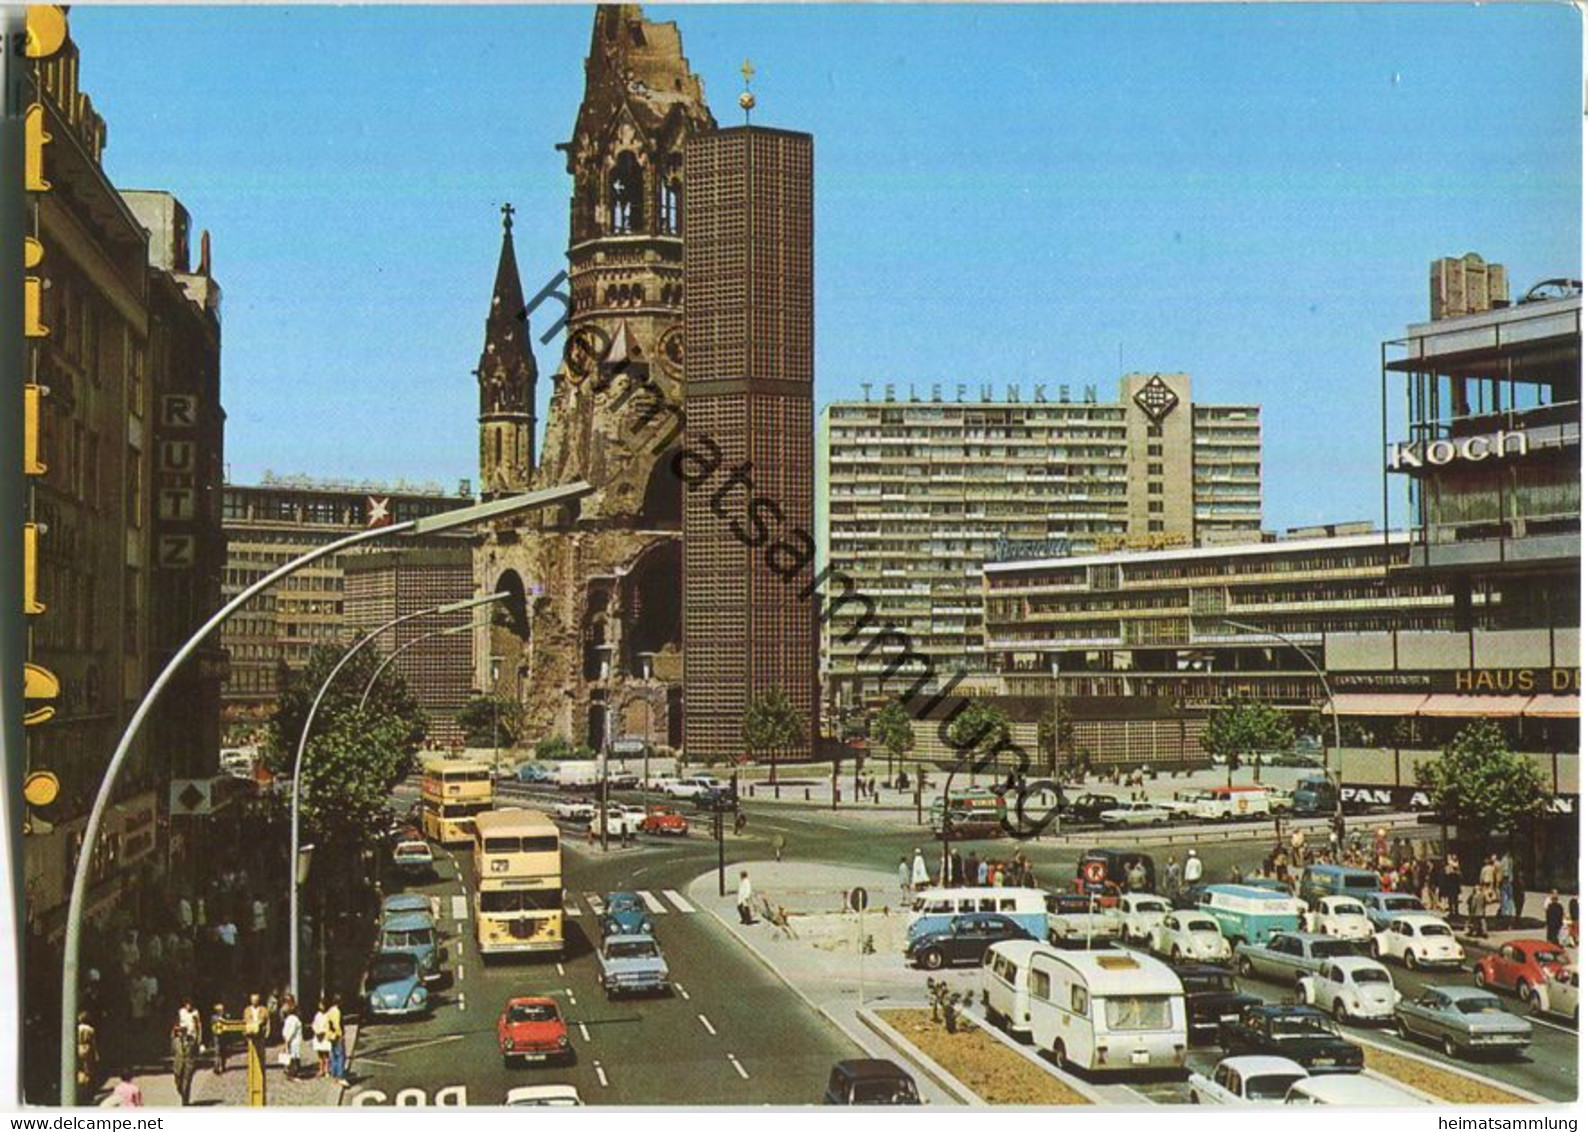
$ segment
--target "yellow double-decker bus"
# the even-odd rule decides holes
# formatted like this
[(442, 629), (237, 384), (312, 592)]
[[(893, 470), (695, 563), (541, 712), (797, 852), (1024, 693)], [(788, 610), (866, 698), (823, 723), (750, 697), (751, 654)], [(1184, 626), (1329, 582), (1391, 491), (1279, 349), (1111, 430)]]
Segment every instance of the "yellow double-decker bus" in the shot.
[(494, 781), (490, 766), (484, 761), (436, 757), (425, 760), (422, 765), (421, 796), (421, 817), (423, 834), (428, 838), (443, 845), (467, 845), (473, 841), (473, 825), (476, 815), (490, 810), (494, 803)]
[(527, 952), (561, 953), (564, 941), (560, 830), (548, 816), (538, 811), (509, 809), (486, 812), (475, 817), (473, 858), (477, 880), (475, 927), (476, 940), (482, 956)]

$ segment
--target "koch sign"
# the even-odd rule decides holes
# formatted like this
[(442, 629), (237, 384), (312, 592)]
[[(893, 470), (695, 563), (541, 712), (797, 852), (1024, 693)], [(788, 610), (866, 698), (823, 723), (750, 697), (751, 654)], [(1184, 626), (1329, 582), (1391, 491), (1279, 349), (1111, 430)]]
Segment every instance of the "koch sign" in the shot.
[(1388, 470), (1396, 471), (1448, 465), (1456, 462), (1471, 463), (1514, 455), (1526, 455), (1528, 451), (1527, 433), (1519, 430), (1503, 431), (1455, 439), (1397, 442), (1389, 447)]

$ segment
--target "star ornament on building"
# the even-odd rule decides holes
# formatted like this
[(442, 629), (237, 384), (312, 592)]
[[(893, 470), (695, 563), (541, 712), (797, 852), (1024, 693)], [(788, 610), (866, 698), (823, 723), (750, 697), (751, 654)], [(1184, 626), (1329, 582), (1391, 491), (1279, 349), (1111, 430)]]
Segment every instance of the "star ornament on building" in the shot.
[(393, 522), (390, 511), (390, 497), (367, 497), (367, 528), (373, 528), (389, 525)]
[(1155, 375), (1134, 395), (1134, 401), (1155, 424), (1160, 422), (1180, 403), (1177, 394), (1159, 377)]

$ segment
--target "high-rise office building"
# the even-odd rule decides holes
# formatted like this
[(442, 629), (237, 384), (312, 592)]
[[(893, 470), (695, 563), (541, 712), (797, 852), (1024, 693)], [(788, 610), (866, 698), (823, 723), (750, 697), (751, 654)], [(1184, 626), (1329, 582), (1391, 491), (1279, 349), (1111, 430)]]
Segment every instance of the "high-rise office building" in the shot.
[[(989, 562), (1186, 546), (1256, 537), (1261, 525), (1261, 432), (1258, 406), (1193, 404), (1190, 377), (1184, 374), (1131, 374), (1122, 378), (1118, 401), (1098, 401), (1094, 386), (1081, 387), (1073, 400), (1067, 386), (1010, 387), (1003, 401), (991, 385), (883, 385), (881, 398), (839, 402), (824, 409), (819, 440), (821, 560), (871, 604), (873, 623), (901, 630), (942, 679), (953, 671), (985, 671), (981, 595), (983, 566)], [(829, 688), (845, 699), (874, 692), (890, 658), (874, 648), (870, 634), (853, 632), (861, 604), (854, 601), (823, 625), (824, 661)], [(899, 674), (908, 688), (920, 675), (913, 670)]]
[(814, 605), (807, 595), (813, 560), (813, 423), (812, 138), (806, 134), (746, 125), (697, 135), (688, 146), (684, 168), (690, 209), (685, 238), (685, 450), (712, 453), (716, 471), (689, 483), (684, 505), (685, 748), (693, 758), (721, 759), (744, 752), (743, 724), (750, 701), (771, 688), (784, 692), (802, 722), (805, 750), (813, 738), (817, 685)]

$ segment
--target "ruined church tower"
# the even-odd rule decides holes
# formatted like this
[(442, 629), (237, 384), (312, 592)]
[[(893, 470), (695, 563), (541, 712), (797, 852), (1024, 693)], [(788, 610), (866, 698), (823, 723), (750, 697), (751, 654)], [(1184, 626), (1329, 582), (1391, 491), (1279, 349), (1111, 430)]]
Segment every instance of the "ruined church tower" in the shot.
[[(492, 530), (475, 552), (475, 570), (480, 592), (524, 593), (524, 616), (504, 615), (477, 642), (476, 684), (524, 703), (528, 738), (557, 734), (598, 749), (609, 736), (676, 748), (682, 744), (682, 486), (671, 467), (679, 436), (666, 419), (649, 418), (628, 383), (647, 380), (672, 404), (682, 406), (684, 149), (694, 132), (715, 128), (699, 78), (690, 72), (676, 24), (648, 22), (637, 5), (601, 5), (596, 11), (584, 91), (571, 140), (561, 146), (572, 181), (566, 312), (553, 300), (538, 307), (536, 321), (567, 314), (566, 342), (552, 386), (544, 443), (530, 486), (541, 489), (584, 479), (596, 489), (575, 508), (512, 519)], [(488, 446), (482, 365), (482, 475)]]
[(482, 499), (528, 491), (534, 466), (536, 365), (528, 340), (528, 324), (523, 315), (524, 301), (512, 236), (512, 205), (503, 205), (503, 239), (479, 365), (475, 371), (480, 391), (480, 446), (479, 469)]

